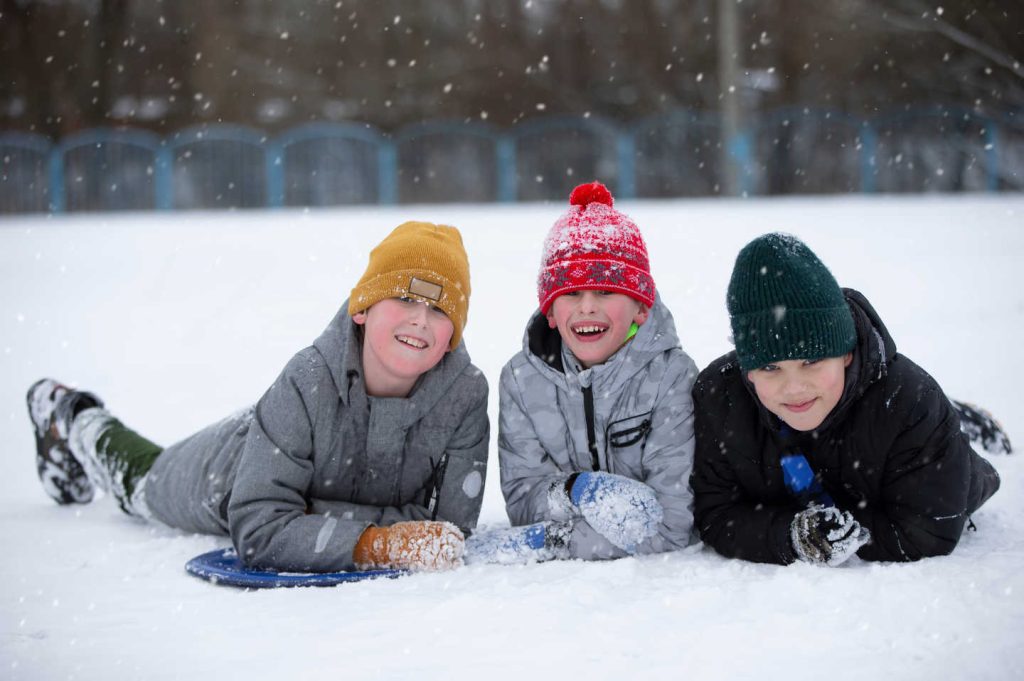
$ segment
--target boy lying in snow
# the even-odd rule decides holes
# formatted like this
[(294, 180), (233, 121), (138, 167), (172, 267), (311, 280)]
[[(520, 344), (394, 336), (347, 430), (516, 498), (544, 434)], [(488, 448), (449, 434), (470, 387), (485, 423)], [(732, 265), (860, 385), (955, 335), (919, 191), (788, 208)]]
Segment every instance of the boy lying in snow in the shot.
[(999, 487), (999, 477), (990, 464), (974, 452), (962, 431), (960, 414), (969, 419), (988, 448), (1009, 450), (1009, 443), (996, 424), (976, 411), (950, 402), (936, 382), (923, 370), (901, 354), (876, 312), (859, 292), (840, 288), (831, 274), (805, 243), (784, 234), (767, 234), (749, 243), (738, 255), (729, 285), (727, 301), (736, 349), (702, 370), (694, 389), (697, 449), (691, 482), (695, 497), (695, 522), (702, 539), (722, 555), (760, 562), (787, 564), (798, 560), (835, 567), (855, 554), (868, 561), (908, 561), (952, 552), (969, 518)]
[(468, 262), (459, 232), (453, 227), (411, 222), (399, 226), (371, 252), (368, 268), (328, 327), (312, 345), (296, 354), (257, 404), (163, 450), (121, 424), (96, 397), (43, 378), (28, 391), (28, 406), (37, 434), (37, 466), (45, 491), (60, 504), (90, 502), (96, 486), (114, 495), (124, 511), (188, 531), (230, 535), (241, 559), (249, 566), (281, 570), (323, 572), (361, 568), (445, 569), (461, 564), (465, 532), (475, 526), (480, 510), (488, 447), (487, 384), (460, 341), (466, 320), (470, 290)]
[(538, 285), (540, 307), (527, 326), (522, 349), (503, 369), (500, 381), (499, 462), (507, 512), (515, 528), (476, 534), (467, 541), (466, 562), (516, 562), (562, 558), (603, 559), (686, 547), (692, 526), (691, 495), (687, 481), (692, 466), (693, 442), (691, 387), (697, 372), (693, 361), (680, 349), (671, 314), (656, 295), (644, 242), (634, 222), (613, 208), (608, 189), (596, 182), (573, 190), (569, 210), (552, 228), (546, 241)]

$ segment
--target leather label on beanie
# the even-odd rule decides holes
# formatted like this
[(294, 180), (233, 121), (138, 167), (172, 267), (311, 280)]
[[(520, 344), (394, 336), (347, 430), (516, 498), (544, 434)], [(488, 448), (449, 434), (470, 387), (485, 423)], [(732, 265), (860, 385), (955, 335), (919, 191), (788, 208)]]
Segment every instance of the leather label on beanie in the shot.
[(408, 289), (409, 293), (435, 301), (440, 300), (443, 290), (442, 286), (428, 281), (413, 277), (410, 282)]

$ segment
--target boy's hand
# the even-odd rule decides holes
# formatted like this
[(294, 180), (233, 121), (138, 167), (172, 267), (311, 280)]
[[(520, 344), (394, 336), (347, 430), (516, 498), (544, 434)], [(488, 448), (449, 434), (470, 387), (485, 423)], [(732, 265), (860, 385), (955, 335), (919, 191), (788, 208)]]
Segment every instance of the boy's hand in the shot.
[(850, 512), (833, 507), (812, 506), (796, 515), (791, 526), (791, 540), (798, 557), (803, 561), (819, 565), (838, 566), (854, 555), (859, 548), (870, 541), (870, 533), (855, 520)]
[(656, 533), (663, 518), (663, 509), (653, 490), (642, 482), (614, 474), (602, 472), (583, 472), (578, 474), (567, 491), (571, 500), (591, 527), (601, 534), (614, 545), (630, 554), (635, 553), (637, 544)]
[(416, 571), (431, 571), (452, 569), (460, 565), (465, 543), (464, 534), (454, 525), (447, 522), (425, 521), (405, 521), (386, 527), (369, 526), (361, 535), (353, 551), (353, 562), (361, 569), (406, 569)]
[(467, 539), (464, 557), (466, 564), (481, 563), (518, 564), (568, 558), (567, 542), (571, 529), (571, 523), (567, 522), (561, 523), (547, 521), (525, 526), (514, 527), (474, 533)]

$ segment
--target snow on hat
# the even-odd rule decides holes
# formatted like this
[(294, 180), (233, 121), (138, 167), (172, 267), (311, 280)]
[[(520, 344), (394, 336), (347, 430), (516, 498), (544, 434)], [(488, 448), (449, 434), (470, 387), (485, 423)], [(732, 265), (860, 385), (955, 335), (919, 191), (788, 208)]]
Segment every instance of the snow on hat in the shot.
[(538, 296), (541, 313), (545, 315), (556, 297), (569, 292), (581, 290), (606, 290), (625, 294), (650, 307), (654, 304), (656, 289), (650, 270), (647, 248), (636, 224), (627, 216), (614, 209), (612, 195), (602, 183), (594, 182), (578, 186), (571, 192), (569, 210), (554, 223), (545, 241), (538, 281)]
[(349, 314), (353, 315), (366, 310), (374, 304), (386, 298), (413, 298), (437, 307), (445, 312), (455, 327), (449, 348), (457, 348), (467, 320), (469, 299), (471, 291), (468, 260), (459, 231), (454, 227), (423, 222), (406, 222), (396, 228), (371, 251), (367, 269), (351, 293), (349, 300)]
[(770, 233), (758, 237), (745, 246), (738, 254), (728, 288), (727, 303), (735, 346), (741, 369), (748, 371), (782, 360), (801, 359), (818, 359), (840, 356), (852, 350), (856, 342), (856, 333), (852, 314), (841, 290), (833, 275), (807, 245), (792, 235)]

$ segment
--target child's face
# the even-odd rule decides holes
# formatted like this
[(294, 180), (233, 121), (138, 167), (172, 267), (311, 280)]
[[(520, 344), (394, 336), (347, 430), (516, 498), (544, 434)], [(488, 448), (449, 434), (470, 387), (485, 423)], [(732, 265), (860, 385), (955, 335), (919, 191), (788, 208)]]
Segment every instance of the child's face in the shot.
[(845, 386), (845, 370), (852, 360), (852, 352), (843, 356), (816, 360), (782, 360), (748, 372), (747, 376), (755, 388), (758, 398), (765, 407), (796, 431), (809, 431), (818, 427), (839, 402)]
[(364, 326), (363, 368), (368, 388), (372, 394), (380, 396), (403, 396), (408, 394), (418, 377), (438, 364), (448, 350), (454, 330), (453, 322), (440, 310), (417, 300), (392, 298), (379, 301), (366, 311), (353, 315), (353, 322)]
[(557, 297), (546, 314), (550, 328), (557, 328), (562, 338), (578, 361), (586, 368), (603, 363), (617, 351), (625, 341), (632, 323), (643, 324), (648, 317), (648, 309), (643, 304), (624, 294), (598, 290), (587, 290), (566, 293)]

